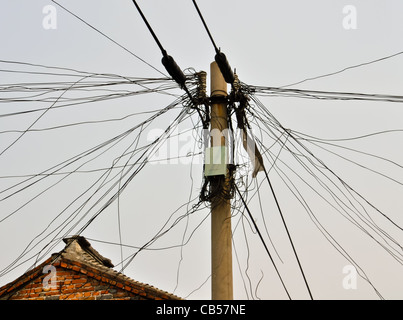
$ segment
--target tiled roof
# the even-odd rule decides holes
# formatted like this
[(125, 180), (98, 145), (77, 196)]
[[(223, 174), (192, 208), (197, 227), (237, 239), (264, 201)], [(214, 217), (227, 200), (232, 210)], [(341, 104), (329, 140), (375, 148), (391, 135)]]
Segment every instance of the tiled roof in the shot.
[(141, 295), (147, 298), (153, 297), (157, 298), (177, 300), (181, 298), (162, 290), (156, 288), (150, 285), (136, 281), (113, 269), (113, 265), (110, 259), (104, 257), (96, 251), (84, 237), (80, 236), (74, 236), (63, 240), (66, 244), (65, 248), (61, 251), (52, 255), (52, 256), (40, 265), (20, 277), (14, 281), (0, 288), (0, 299), (21, 288), (31, 280), (43, 275), (42, 270), (44, 266), (50, 264), (56, 267), (60, 267), (64, 269), (70, 269), (108, 284), (110, 286), (117, 287), (132, 293)]
[(110, 259), (106, 258), (99, 254), (83, 236), (73, 236), (73, 237), (62, 239), (67, 244), (62, 253), (63, 256), (72, 255), (70, 254), (76, 255), (75, 258), (94, 265), (105, 266), (110, 268), (114, 267)]

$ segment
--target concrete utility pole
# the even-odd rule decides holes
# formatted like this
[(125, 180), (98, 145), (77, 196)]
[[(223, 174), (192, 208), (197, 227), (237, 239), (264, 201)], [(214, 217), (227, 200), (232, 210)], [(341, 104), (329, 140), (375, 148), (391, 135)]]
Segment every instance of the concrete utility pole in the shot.
[[(230, 199), (224, 198), (218, 196), (213, 198), (211, 205), (211, 247), (212, 251), (211, 255), (212, 271), (212, 300), (233, 300), (233, 294), (232, 252), (232, 235), (231, 220)], [(226, 146), (225, 137), (221, 134), (216, 133), (228, 130), (227, 111), (226, 101), (220, 101), (220, 98), (225, 98), (227, 95), (227, 84), (216, 62), (210, 64), (211, 90), (211, 98), (212, 102), (211, 109), (211, 146)], [(221, 188), (229, 193), (229, 175), (227, 171), (225, 179)]]

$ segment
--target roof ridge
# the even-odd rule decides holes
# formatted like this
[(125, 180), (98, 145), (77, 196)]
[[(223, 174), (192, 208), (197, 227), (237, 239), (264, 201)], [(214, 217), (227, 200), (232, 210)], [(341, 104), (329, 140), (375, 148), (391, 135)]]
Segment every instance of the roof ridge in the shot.
[[(84, 261), (71, 260), (63, 256), (61, 262), (68, 263), (74, 266), (82, 266), (100, 271), (103, 277), (111, 277), (111, 280), (127, 285), (129, 283), (138, 286), (153, 290), (164, 294), (175, 299), (183, 299), (173, 294), (149, 284), (135, 280), (126, 275), (121, 272), (114, 269), (99, 265), (95, 265), (88, 263)], [(88, 276), (94, 278), (97, 276), (86, 273)]]
[[(66, 243), (65, 249), (73, 244), (74, 240), (78, 243), (83, 250), (77, 258), (77, 263), (83, 263), (89, 267), (95, 268), (115, 278), (123, 281), (127, 281), (135, 285), (143, 286), (143, 287), (158, 291), (172, 297), (176, 299), (181, 299), (181, 298), (173, 294), (146, 283), (136, 280), (124, 274), (120, 271), (113, 269), (114, 265), (112, 263), (110, 259), (106, 258), (100, 254), (92, 247), (90, 243), (85, 237), (81, 236), (73, 236), (62, 240)], [(83, 253), (87, 255), (93, 259), (80, 259)], [(69, 255), (62, 254), (63, 258), (70, 260), (75, 257), (69, 257)]]
[(115, 286), (118, 282), (124, 287), (134, 285), (163, 295), (169, 299), (181, 300), (183, 299), (173, 294), (149, 284), (138, 281), (124, 274), (120, 271), (113, 269), (114, 266), (111, 261), (98, 253), (84, 237), (80, 236), (73, 236), (62, 240), (67, 244), (64, 249), (57, 253), (53, 253), (50, 257), (40, 264), (25, 273), (13, 281), (1, 287), (0, 288), (0, 295), (7, 295), (12, 292), (23, 286), (28, 282), (39, 276), (43, 275), (42, 268), (48, 264), (70, 269), (87, 274), (88, 277), (99, 279), (101, 277), (109, 280), (105, 281)]
[(83, 251), (87, 252), (90, 256), (103, 265), (110, 268), (114, 267), (114, 266), (110, 259), (107, 258), (103, 256), (96, 250), (92, 247), (90, 243), (86, 238), (82, 236), (75, 235), (68, 238), (64, 238), (63, 240), (66, 244), (64, 251), (68, 251), (68, 249), (74, 242), (78, 243), (83, 250)]

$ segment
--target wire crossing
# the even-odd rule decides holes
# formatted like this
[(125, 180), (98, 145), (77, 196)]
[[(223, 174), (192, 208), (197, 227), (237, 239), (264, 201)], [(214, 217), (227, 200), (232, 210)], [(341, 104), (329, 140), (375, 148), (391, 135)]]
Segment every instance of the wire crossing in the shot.
[[(151, 115), (137, 125), (132, 125), (102, 143), (98, 142), (90, 148), (46, 169), (38, 173), (0, 176), (0, 181), (20, 178), (0, 191), (0, 202), (5, 203), (14, 197), (26, 195), (25, 201), (16, 208), (2, 210), (1, 223), (23, 213), (26, 207), (60, 184), (65, 184), (69, 178), (79, 174), (99, 173), (87, 188), (82, 190), (54, 215), (48, 226), (31, 241), (17, 259), (0, 272), (0, 278), (28, 260), (35, 259), (35, 264), (53, 249), (61, 239), (78, 229), (74, 234), (81, 234), (104, 212), (118, 201), (118, 220), (122, 271), (130, 265), (139, 252), (146, 250), (164, 250), (168, 248), (182, 248), (188, 243), (199, 226), (209, 217), (209, 212), (194, 230), (187, 236), (187, 226), (180, 243), (161, 248), (152, 246), (156, 241), (194, 213), (202, 210), (205, 201), (201, 197), (189, 198), (183, 205), (187, 212), (177, 218), (174, 211), (158, 233), (142, 246), (127, 246), (138, 251), (124, 259), (122, 249), (121, 225), (119, 207), (120, 196), (146, 165), (154, 161), (151, 156), (165, 143), (176, 134), (175, 129), (186, 120), (191, 121), (191, 130), (199, 130), (208, 128), (209, 107), (212, 102), (205, 94), (203, 98), (196, 94), (197, 75), (182, 71), (176, 62), (167, 52), (135, 0), (132, 1), (162, 54), (162, 63), (171, 78), (54, 0), (50, 0), (55, 4), (165, 77), (160, 79), (127, 77), (110, 74), (92, 73), (71, 69), (0, 60), (0, 64), (10, 64), (40, 68), (38, 71), (0, 70), (0, 72), (26, 76), (41, 76), (40, 82), (8, 83), (0, 85), (0, 91), (5, 94), (0, 100), (1, 104), (31, 103), (36, 106), (30, 109), (12, 109), (0, 114), (0, 120), (33, 113), (44, 112), (27, 128), (4, 128), (0, 135), (16, 134), (29, 135), (35, 132), (54, 131), (75, 126), (124, 120), (135, 115)], [(401, 227), (382, 211), (344, 180), (313, 152), (310, 148), (320, 149), (402, 186), (403, 181), (355, 161), (353, 157), (333, 150), (350, 151), (374, 160), (386, 162), (398, 171), (403, 168), (398, 162), (371, 153), (335, 144), (339, 142), (361, 139), (377, 135), (403, 132), (401, 129), (381, 131), (351, 138), (337, 139), (322, 139), (284, 128), (263, 104), (259, 103), (255, 96), (347, 101), (351, 100), (403, 103), (403, 96), (398, 95), (302, 90), (286, 87), (334, 75), (401, 55), (401, 52), (379, 59), (359, 64), (331, 73), (306, 79), (290, 85), (279, 87), (240, 85), (225, 55), (217, 45), (196, 0), (192, 1), (215, 51), (215, 59), (226, 82), (232, 86), (233, 91), (222, 99), (227, 104), (228, 122), (232, 129), (231, 121), (235, 116), (239, 127), (252, 130), (251, 126), (258, 128), (261, 134), (261, 156), (274, 163), (265, 175), (310, 297), (313, 301), (313, 296), (284, 216), (280, 201), (275, 192), (275, 185), (269, 178), (270, 169), (276, 171), (286, 186), (302, 206), (317, 228), (337, 251), (358, 270), (359, 275), (373, 287), (378, 295), (382, 298), (361, 267), (350, 256), (348, 252), (321, 223), (319, 213), (309, 204), (298, 185), (293, 183), (292, 177), (300, 181), (320, 200), (367, 236), (399, 263), (403, 264), (402, 247), (397, 239), (376, 223), (372, 216), (385, 219), (401, 231)], [(45, 127), (38, 127), (36, 123), (47, 113), (67, 107), (138, 95), (148, 93), (161, 93), (177, 97), (174, 103), (162, 109), (119, 115), (114, 118), (100, 119), (78, 119), (71, 123), (49, 124)], [(244, 214), (246, 210), (257, 234), (273, 264), (287, 295), (291, 297), (251, 212), (248, 194), (254, 192), (248, 179), (248, 166), (239, 161), (234, 167), (234, 188), (230, 191), (240, 196), (234, 200), (231, 208)], [(174, 109), (182, 112), (167, 129), (152, 142), (141, 143), (146, 128), (162, 115)], [(69, 77), (58, 82), (44, 82), (43, 77)], [(296, 162), (297, 166), (286, 163), (282, 157), (285, 152)], [(189, 108), (194, 109), (199, 113), (201, 121), (194, 122)], [(47, 244), (33, 257), (28, 256), (35, 248), (43, 243)], [(177, 85), (187, 93), (179, 95), (170, 94), (168, 90), (178, 90)], [(94, 166), (103, 159), (111, 160), (111, 165)], [(38, 103), (52, 103), (51, 108), (41, 108)], [(200, 107), (204, 102), (206, 107), (204, 119)], [(280, 147), (279, 153), (271, 152), (271, 147)], [(0, 156), (18, 142), (18, 137)], [(312, 185), (308, 184), (306, 176), (314, 179)], [(196, 142), (202, 145), (203, 140), (197, 135)], [(121, 148), (121, 155), (116, 155), (116, 147)], [(239, 149), (233, 148), (232, 159)], [(263, 277), (256, 285), (255, 295)], [(263, 178), (256, 191), (265, 183)], [(249, 98), (254, 101), (254, 105), (247, 103)], [(140, 85), (140, 90), (131, 88)], [(54, 237), (48, 243), (47, 237)], [(245, 273), (248, 278), (248, 265)], [(267, 236), (269, 232), (265, 224)], [(40, 186), (42, 182), (48, 185)]]
[(287, 295), (290, 300), (292, 300), (290, 295), (287, 289), (279, 271), (269, 250), (257, 225), (248, 206), (236, 184), (235, 183), (235, 188), (252, 222), (264, 247), (273, 265)]
[(106, 34), (90, 24), (83, 19), (54, 0), (50, 0), (57, 5), (65, 11), (73, 16), (103, 36), (133, 56), (153, 69), (164, 76), (165, 76), (165, 74), (137, 55), (107, 35)]
[(186, 81), (187, 79), (182, 70), (171, 56), (167, 54), (167, 52), (163, 46), (143, 13), (141, 9), (137, 3), (136, 0), (132, 0), (135, 6), (142, 18), (152, 36), (160, 49), (163, 56), (162, 63), (169, 74), (178, 85), (185, 91), (196, 110), (203, 124), (203, 127), (206, 128), (208, 127), (207, 121), (208, 115), (204, 118), (199, 108), (197, 108), (198, 103), (189, 90), (186, 85)]
[(281, 217), (284, 226), (288, 237), (290, 242), (295, 256), (300, 270), (302, 275), (308, 292), (311, 300), (313, 300), (313, 297), (308, 283), (304, 272), (302, 267), (297, 253), (293, 242), (289, 231), (286, 223), (280, 206), (276, 195), (274, 189), (270, 180), (266, 169), (264, 169), (265, 174), (272, 193), (277, 207)]
[[(185, 83), (186, 81), (186, 77), (173, 58), (167, 54), (167, 52), (156, 35), (154, 31), (143, 13), (141, 9), (135, 0), (132, 0), (136, 8), (143, 20), (152, 36), (160, 49), (163, 56), (162, 61), (163, 65), (174, 80), (179, 84), (181, 88), (187, 90)], [(190, 99), (193, 99), (189, 92)]]

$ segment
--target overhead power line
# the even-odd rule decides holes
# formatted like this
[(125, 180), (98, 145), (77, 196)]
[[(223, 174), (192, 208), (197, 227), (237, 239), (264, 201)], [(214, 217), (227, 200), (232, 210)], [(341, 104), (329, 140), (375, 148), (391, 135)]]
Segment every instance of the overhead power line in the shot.
[[(168, 72), (171, 76), (183, 89), (187, 90), (185, 83), (186, 81), (186, 77), (173, 58), (167, 54), (167, 52), (159, 40), (148, 21), (143, 13), (141, 9), (135, 0), (132, 0), (148, 29), (155, 41), (160, 49), (163, 56), (162, 63)], [(192, 98), (189, 92), (190, 99)]]
[(265, 87), (261, 86), (245, 85), (244, 89), (249, 92), (255, 94), (276, 96), (289, 97), (294, 97), (311, 99), (326, 100), (349, 100), (372, 101), (390, 102), (403, 103), (403, 96), (398, 95), (378, 94), (359, 93), (349, 92), (321, 91), (316, 90), (288, 89), (276, 87)]
[(233, 86), (235, 79), (235, 77), (230, 65), (224, 53), (222, 53), (215, 43), (215, 42), (208, 27), (202, 14), (195, 0), (193, 0), (193, 3), (204, 26), (214, 47), (216, 53), (215, 57), (215, 61), (216, 61), (225, 80), (225, 81)]
[[(8, 199), (27, 190), (48, 178), (58, 175), (64, 176), (54, 182), (1, 220), (10, 218), (24, 207), (71, 175), (77, 173), (102, 172), (93, 184), (71, 201), (49, 224), (45, 229), (32, 240), (17, 259), (9, 266), (0, 272), (7, 273), (27, 254), (57, 232), (53, 239), (37, 254), (36, 262), (50, 252), (59, 241), (75, 229), (80, 228), (76, 234), (80, 235), (104, 212), (117, 201), (119, 207), (120, 195), (143, 168), (152, 161), (150, 156), (173, 135), (175, 129), (189, 115), (184, 108), (165, 132), (152, 142), (143, 145), (139, 144), (140, 138), (149, 124), (163, 114), (186, 102), (187, 106), (194, 105), (201, 118), (200, 111), (195, 105), (202, 100), (193, 97), (196, 89), (191, 86), (192, 78), (185, 74), (168, 54), (135, 0), (132, 0), (162, 53), (162, 62), (171, 77), (189, 95), (190, 101), (183, 95), (172, 104), (156, 112), (146, 111), (153, 115), (141, 123), (114, 137), (49, 169), (37, 174), (26, 176), (28, 179), (1, 190), (0, 194), (4, 193), (3, 200)], [(291, 180), (289, 175), (294, 174), (308, 185), (303, 176), (281, 159), (280, 152), (287, 152), (305, 172), (315, 179), (316, 184), (309, 186), (316, 194), (349, 221), (372, 238), (371, 230), (382, 238), (377, 242), (400, 262), (403, 260), (389, 243), (399, 245), (394, 239), (376, 225), (365, 209), (353, 194), (393, 223), (390, 219), (375, 207), (345, 182), (308, 148), (304, 142), (308, 142), (316, 146), (326, 140), (317, 141), (312, 137), (284, 128), (263, 105), (259, 104), (251, 94), (251, 98), (256, 104), (256, 109), (249, 104), (245, 105), (252, 119), (249, 123), (256, 125), (262, 133), (273, 139), (280, 149), (277, 155), (260, 142), (267, 160), (271, 159), (273, 163), (269, 171), (274, 169), (309, 215), (314, 223), (332, 245), (346, 258), (350, 258), (346, 251), (321, 224), (306, 201), (305, 196)], [(11, 84), (0, 86), (2, 92), (18, 92), (28, 102), (53, 102), (51, 108), (62, 107), (59, 103), (85, 103), (143, 93), (155, 93), (171, 89), (175, 84), (169, 79), (139, 79), (113, 75), (86, 73), (71, 69), (56, 67), (65, 72), (52, 74), (79, 78), (74, 81), (51, 83)], [(253, 86), (241, 85), (242, 92), (266, 95), (327, 100), (357, 100), (391, 102), (403, 102), (403, 96), (306, 90)], [(203, 202), (200, 201), (190, 209), (190, 204), (194, 201), (189, 198), (188, 202), (182, 206), (187, 208), (185, 213), (169, 224), (174, 217), (173, 213), (155, 236), (141, 247), (127, 246), (138, 250), (124, 260), (121, 252), (122, 272), (142, 250), (163, 250), (176, 247), (182, 248), (190, 239), (196, 228), (186, 240), (187, 226), (180, 245), (175, 245), (159, 248), (150, 247), (158, 239), (169, 232), (183, 220), (199, 210)], [(235, 76), (226, 57), (217, 46), (204, 18), (195, 0), (192, 0), (216, 52), (215, 59), (226, 81), (234, 87)], [(246, 195), (251, 192), (250, 185), (245, 182), (246, 189), (241, 193), (238, 187), (240, 183), (234, 183), (234, 189), (239, 195), (239, 200), (234, 201), (234, 207), (243, 205), (272, 263), (289, 298), (291, 299), (286, 287), (246, 201)], [(104, 168), (88, 168), (84, 166), (98, 160), (114, 147), (130, 139), (130, 144), (119, 157), (114, 158), (111, 166)], [(8, 130), (0, 133), (25, 133), (49, 130), (86, 124), (122, 120), (134, 114), (130, 114), (121, 118), (80, 122), (44, 128), (32, 128), (40, 118), (25, 130)], [(312, 295), (267, 171), (264, 171), (311, 299)], [(58, 3), (51, 1), (99, 33), (163, 75), (163, 73)], [(399, 53), (321, 76), (304, 80), (299, 83), (333, 75), (355, 68), (387, 59), (403, 53)], [(113, 87), (127, 84), (140, 86), (148, 89), (139, 91), (117, 89)], [(84, 97), (62, 97), (65, 91), (91, 92)], [(20, 97), (0, 99), (4, 103), (21, 102)], [(242, 182), (247, 181), (247, 176), (240, 172), (238, 180)], [(235, 113), (236, 102), (241, 109), (241, 102), (234, 98), (232, 109)], [(153, 89), (145, 87), (144, 84), (161, 85)], [(123, 247), (119, 223), (119, 247)], [(109, 88), (101, 95), (96, 92), (102, 88)], [(29, 112), (46, 111), (50, 108), (30, 110)], [(364, 136), (342, 140), (349, 140), (367, 137), (374, 134)], [(32, 74), (51, 75), (51, 73), (40, 72)], [(59, 96), (51, 96), (57, 92), (64, 92)], [(345, 160), (349, 159), (332, 152)], [(0, 70), (4, 72), (15, 72), (7, 70)], [(201, 128), (195, 125), (192, 129)], [(365, 279), (371, 284), (364, 273)], [(368, 226), (368, 231), (363, 227)]]
[(54, 0), (51, 0), (51, 1), (70, 14), (100, 34), (127, 52), (159, 73), (165, 76), (167, 76), (165, 74), (149, 63), (134, 53), (130, 50), (113, 39), (98, 29), (87, 22), (83, 19)]
[(250, 218), (252, 222), (267, 253), (273, 265), (287, 295), (290, 300), (292, 300), (278, 269), (268, 248), (258, 227), (247, 204), (240, 191), (236, 184), (234, 186)]
[[(196, 107), (197, 103), (196, 99), (194, 98), (189, 90), (186, 85), (186, 77), (181, 69), (175, 61), (172, 56), (170, 56), (162, 45), (148, 21), (136, 1), (137, 0), (132, 0), (135, 6), (142, 18), (152, 36), (160, 49), (163, 56), (162, 59), (162, 63), (169, 74), (178, 85), (185, 91), (189, 98), (192, 104), (195, 106), (199, 116), (205, 128), (208, 126), (205, 119), (201, 113), (200, 109)], [(207, 113), (206, 116), (207, 119)]]
[(265, 168), (264, 170), (269, 186), (275, 201), (277, 207), (279, 212), (284, 226), (291, 245), (295, 256), (304, 281), (311, 300), (313, 300), (313, 297), (308, 283), (297, 253), (291, 236), (286, 223), (280, 206), (275, 192), (266, 170)]
[(195, 7), (202, 22), (205, 28), (212, 43), (215, 49), (216, 53), (218, 53), (220, 51), (215, 42), (209, 29), (201, 12), (195, 0), (192, 0)]
[(349, 66), (337, 71), (314, 77), (311, 77), (291, 84), (283, 86), (280, 88), (284, 88), (300, 84), (305, 82), (319, 79), (339, 74), (348, 70), (368, 65), (372, 64), (392, 58), (403, 54), (403, 50), (394, 54), (380, 58), (367, 62), (362, 63), (355, 65)]

